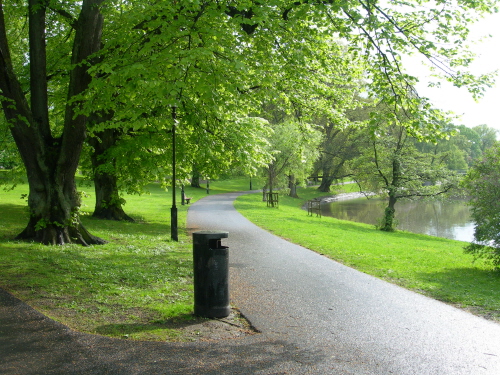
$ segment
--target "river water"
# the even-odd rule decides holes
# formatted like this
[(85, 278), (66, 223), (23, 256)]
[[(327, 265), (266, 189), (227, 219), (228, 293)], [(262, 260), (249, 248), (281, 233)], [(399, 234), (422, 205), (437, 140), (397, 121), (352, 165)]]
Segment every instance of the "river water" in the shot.
[[(474, 226), (470, 216), (470, 210), (465, 201), (461, 200), (415, 200), (401, 199), (395, 204), (396, 211), (397, 229), (463, 241), (469, 242), (473, 240)], [(322, 204), (322, 214), (340, 219), (366, 223), (376, 225), (382, 217), (387, 204), (385, 200), (378, 198), (359, 198), (357, 199), (341, 200)]]

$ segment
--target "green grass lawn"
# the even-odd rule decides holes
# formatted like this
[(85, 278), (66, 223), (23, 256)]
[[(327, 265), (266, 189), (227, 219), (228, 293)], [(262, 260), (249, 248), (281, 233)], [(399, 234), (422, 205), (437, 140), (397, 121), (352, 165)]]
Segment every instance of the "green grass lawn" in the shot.
[[(76, 245), (48, 246), (11, 240), (24, 228), (28, 220), (25, 198), (28, 186), (22, 185), (11, 191), (0, 191), (0, 286), (45, 314), (79, 331), (144, 340), (187, 340), (178, 328), (189, 324), (193, 318), (192, 259), (192, 243), (184, 229), (188, 206), (179, 205), (179, 242), (170, 241), (170, 219), (171, 193), (152, 183), (146, 196), (126, 196), (125, 211), (135, 219), (135, 223), (107, 221), (94, 219), (87, 215), (82, 218), (83, 223), (92, 233), (109, 241), (106, 245), (86, 247)], [(261, 194), (249, 194), (238, 199), (237, 206), (242, 213), (257, 224), (279, 235), (360, 270), (430, 296), (471, 310), (482, 315), (500, 318), (500, 299), (498, 295), (500, 276), (484, 263), (472, 263), (472, 257), (463, 254), (461, 242), (402, 232), (383, 233), (370, 226), (327, 218), (309, 217), (300, 207), (303, 201), (319, 195), (313, 188), (299, 190), (302, 199), (280, 197), (280, 208), (268, 208), (261, 200)], [(249, 189), (249, 179), (226, 180), (210, 182), (210, 194)], [(88, 197), (84, 199), (83, 213), (91, 214), (93, 207), (93, 188), (82, 186)], [(207, 195), (205, 188), (195, 189), (188, 187), (185, 193), (195, 201)], [(353, 185), (342, 186), (343, 191), (351, 191), (357, 188)], [(262, 182), (254, 179), (253, 188), (261, 188)]]
[[(93, 187), (81, 186), (79, 190), (84, 191), (87, 196), (83, 201), (83, 224), (94, 234), (108, 241), (105, 245), (83, 247), (78, 245), (48, 246), (11, 240), (27, 225), (28, 217), (25, 195), (28, 191), (27, 185), (20, 185), (15, 189), (8, 192), (0, 189), (0, 286), (50, 317), (80, 331), (136, 339), (161, 340), (183, 340), (177, 327), (193, 318), (192, 255), (192, 243), (184, 228), (188, 206), (177, 203), (179, 219), (179, 242), (170, 241), (170, 208), (172, 204), (172, 196), (157, 184), (150, 184), (149, 193), (141, 196), (126, 195), (125, 211), (135, 219), (135, 223), (110, 221), (94, 219), (90, 216), (94, 205)], [(248, 190), (248, 179), (234, 179), (230, 181), (215, 181), (210, 183), (210, 194), (239, 190)], [(186, 187), (186, 195), (192, 197), (193, 202), (207, 195), (206, 190)], [(180, 188), (177, 192), (180, 198)]]
[[(290, 241), (301, 245), (358, 270), (478, 314), (496, 320), (500, 320), (500, 274), (493, 270), (492, 266), (482, 261), (472, 262), (472, 257), (463, 253), (464, 242), (457, 241), (400, 231), (390, 233), (379, 231), (370, 225), (339, 220), (328, 217), (309, 216), (301, 207), (304, 201), (320, 195), (315, 189), (299, 190), (300, 200), (281, 196), (279, 208), (268, 208), (261, 200), (261, 195), (255, 194), (242, 196), (237, 199), (236, 206), (241, 213), (254, 223)], [(341, 188), (350, 192), (356, 187), (352, 185)]]

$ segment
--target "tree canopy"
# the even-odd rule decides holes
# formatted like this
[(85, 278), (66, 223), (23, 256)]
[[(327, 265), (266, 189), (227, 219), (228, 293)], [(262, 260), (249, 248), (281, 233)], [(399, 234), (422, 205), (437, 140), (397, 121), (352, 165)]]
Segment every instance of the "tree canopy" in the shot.
[(282, 189), (288, 186), (291, 190), (290, 195), (296, 196), (295, 187), (296, 183), (302, 181), (306, 180), (315, 160), (317, 159), (319, 143), (321, 139), (321, 135), (317, 128), (306, 123), (301, 123), (297, 121), (289, 120), (282, 123), (272, 125), (272, 132), (269, 138), (269, 151), (272, 155), (272, 160), (265, 169), (267, 181), (266, 186), (271, 194), (274, 190)]
[[(254, 1), (153, 1), (139, 4), (123, 0), (86, 0), (71, 2), (50, 0), (0, 1), (0, 99), (6, 120), (26, 169), (30, 188), (28, 203), (31, 215), (28, 225), (18, 238), (50, 243), (103, 243), (84, 229), (78, 218), (79, 201), (74, 178), (86, 137), (110, 129), (118, 129), (123, 143), (133, 145), (127, 157), (132, 157), (142, 147), (148, 155), (163, 155), (169, 153), (165, 141), (172, 126), (172, 107), (177, 109), (179, 124), (179, 151), (190, 169), (194, 160), (202, 159), (207, 172), (223, 160), (227, 165), (236, 159), (249, 166), (250, 171), (268, 159), (260, 139), (266, 123), (254, 118), (263, 102), (273, 102), (286, 112), (319, 111), (340, 122), (345, 109), (350, 105), (348, 92), (362, 80), (368, 85), (368, 94), (395, 112), (406, 115), (402, 123), (412, 135), (433, 137), (438, 133), (441, 114), (414, 90), (417, 79), (403, 69), (402, 56), (414, 53), (421, 54), (449, 80), (478, 96), (490, 80), (489, 76), (474, 77), (465, 70), (472, 59), (465, 46), (469, 23), (496, 9), (496, 1), (391, 1), (383, 4), (375, 1), (286, 0)], [(372, 125), (380, 124), (382, 114), (374, 114)]]
[(402, 198), (428, 197), (442, 194), (457, 186), (458, 182), (455, 173), (445, 166), (446, 156), (430, 152), (419, 152), (415, 144), (417, 139), (410, 136), (406, 128), (394, 123), (388, 124), (381, 124), (376, 134), (371, 137), (370, 144), (353, 163), (355, 178), (361, 189), (365, 191), (386, 195), (388, 200), (384, 215), (379, 226), (382, 231), (392, 231), (396, 230), (395, 214), (397, 201)]

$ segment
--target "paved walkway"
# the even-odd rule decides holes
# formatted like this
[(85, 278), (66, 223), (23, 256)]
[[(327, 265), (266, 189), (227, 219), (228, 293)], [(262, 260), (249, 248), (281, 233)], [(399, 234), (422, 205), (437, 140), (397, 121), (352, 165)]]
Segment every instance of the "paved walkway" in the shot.
[(488, 321), (350, 269), (322, 256), (278, 238), (254, 226), (234, 210), (232, 202), (238, 193), (207, 197), (193, 204), (188, 212), (188, 227), (192, 230), (223, 230), (229, 232), (229, 238), (222, 243), (230, 247), (231, 300), (262, 333), (244, 338), (210, 343), (175, 344), (169, 343), (134, 342), (76, 333), (34, 311), (18, 300), (0, 290), (0, 374), (399, 374), (453, 374), (500, 374), (500, 325)]
[(289, 243), (253, 225), (234, 210), (232, 201), (238, 194), (207, 197), (189, 210), (189, 223), (203, 229), (218, 229), (230, 232), (226, 243), (230, 249), (230, 260), (232, 268), (232, 300), (259, 330), (267, 337), (283, 341), (296, 363), (294, 373), (319, 373), (392, 374), (500, 374), (500, 325), (486, 320), (348, 268), (301, 247)]

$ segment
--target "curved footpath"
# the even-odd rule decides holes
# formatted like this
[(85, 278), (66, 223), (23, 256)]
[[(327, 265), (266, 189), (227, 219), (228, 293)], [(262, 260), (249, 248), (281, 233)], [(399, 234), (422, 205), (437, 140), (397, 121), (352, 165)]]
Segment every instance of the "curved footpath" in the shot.
[(230, 249), (231, 300), (261, 333), (239, 339), (187, 344), (125, 341), (74, 332), (38, 313), (0, 289), (0, 374), (385, 374), (453, 374), (500, 374), (500, 325), (486, 320), (348, 268), (299, 246), (294, 245), (258, 228), (240, 215), (233, 207), (233, 201), (241, 192), (207, 197), (191, 205), (188, 214), (189, 230), (221, 230), (229, 232), (229, 238), (222, 240)]

